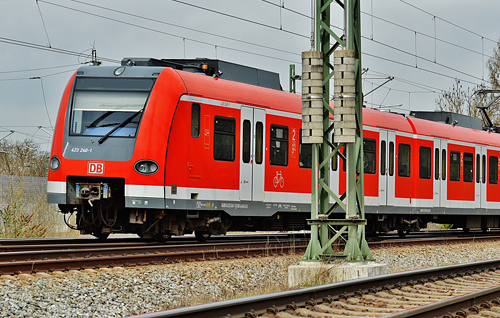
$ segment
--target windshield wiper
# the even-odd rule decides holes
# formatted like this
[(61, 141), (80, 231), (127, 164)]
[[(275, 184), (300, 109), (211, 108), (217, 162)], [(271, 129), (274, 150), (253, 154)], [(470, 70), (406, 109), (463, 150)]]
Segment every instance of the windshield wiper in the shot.
[(92, 122), (87, 128), (95, 127), (103, 120), (110, 115), (116, 113), (113, 111), (108, 111), (102, 115)]
[(115, 127), (106, 134), (101, 138), (98, 141), (99, 144), (102, 144), (105, 140), (109, 138), (110, 135), (120, 128), (122, 128), (128, 124), (139, 114), (144, 110), (142, 109), (140, 109), (140, 110), (136, 112), (129, 117), (119, 125)]

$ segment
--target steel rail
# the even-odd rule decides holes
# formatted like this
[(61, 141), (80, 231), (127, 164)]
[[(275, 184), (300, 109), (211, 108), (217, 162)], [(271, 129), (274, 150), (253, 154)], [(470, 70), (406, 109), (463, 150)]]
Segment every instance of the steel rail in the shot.
[(261, 255), (272, 255), (288, 253), (292, 251), (303, 251), (307, 246), (307, 242), (289, 241), (285, 242), (259, 242), (212, 244), (161, 246), (119, 247), (95, 249), (33, 251), (28, 253), (24, 252), (14, 252), (0, 253), (0, 274), (10, 274), (33, 273), (44, 271), (53, 271), (76, 270), (105, 267), (145, 265), (193, 260), (211, 260), (229, 258), (240, 258)]
[[(153, 318), (180, 317), (189, 317), (193, 318), (200, 317), (210, 318), (215, 317), (256, 317), (267, 313), (284, 310), (289, 306), (304, 306), (309, 302), (314, 302), (329, 299), (342, 297), (385, 286), (394, 286), (410, 282), (416, 282), (461, 273), (478, 273), (482, 271), (500, 268), (500, 260), (484, 261), (464, 264), (439, 267), (379, 276), (348, 281), (264, 295), (242, 298), (202, 305), (144, 314), (128, 317)], [(419, 317), (433, 317), (433, 312), (426, 316), (425, 311), (436, 310), (446, 304), (453, 304), (454, 300), (449, 300), (429, 305), (424, 309), (419, 309), (422, 313), (412, 312)], [(481, 299), (489, 293), (488, 291), (481, 291), (463, 296), (465, 303), (456, 306), (460, 307), (467, 303), (466, 297), (470, 299)], [(394, 317), (418, 317), (410, 315), (411, 310)], [(498, 288), (492, 288), (495, 294), (499, 292)], [(453, 310), (450, 306), (445, 312)]]

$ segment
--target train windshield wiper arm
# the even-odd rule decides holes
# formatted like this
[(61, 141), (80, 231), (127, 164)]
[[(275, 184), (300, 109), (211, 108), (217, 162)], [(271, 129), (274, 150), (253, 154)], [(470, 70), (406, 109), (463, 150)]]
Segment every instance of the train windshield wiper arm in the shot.
[(102, 121), (106, 118), (112, 114), (114, 114), (114, 111), (108, 111), (102, 115), (95, 120), (88, 126), (87, 126), (88, 128), (95, 127)]
[(115, 127), (106, 134), (101, 138), (98, 141), (99, 144), (101, 144), (112, 134), (117, 130), (120, 128), (122, 128), (132, 121), (134, 118), (144, 110), (144, 108), (141, 109), (133, 114), (125, 120), (122, 123)]

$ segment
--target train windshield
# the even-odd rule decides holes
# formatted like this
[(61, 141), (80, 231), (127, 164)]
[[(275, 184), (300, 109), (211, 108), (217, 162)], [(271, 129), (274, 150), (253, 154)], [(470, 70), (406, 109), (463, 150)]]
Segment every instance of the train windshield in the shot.
[(73, 95), (73, 102), (71, 114), (71, 122), (70, 135), (114, 137), (135, 137), (142, 115), (145, 106), (154, 83), (155, 79), (149, 78), (82, 78), (77, 78)]

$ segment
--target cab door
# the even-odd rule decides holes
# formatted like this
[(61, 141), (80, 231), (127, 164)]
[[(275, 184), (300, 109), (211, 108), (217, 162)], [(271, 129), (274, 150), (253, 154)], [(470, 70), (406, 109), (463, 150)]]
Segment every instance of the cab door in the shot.
[(265, 111), (261, 109), (257, 109), (249, 107), (241, 107), (240, 132), (240, 200), (245, 201), (264, 201), (264, 171), (265, 153), (264, 149), (265, 131)]

